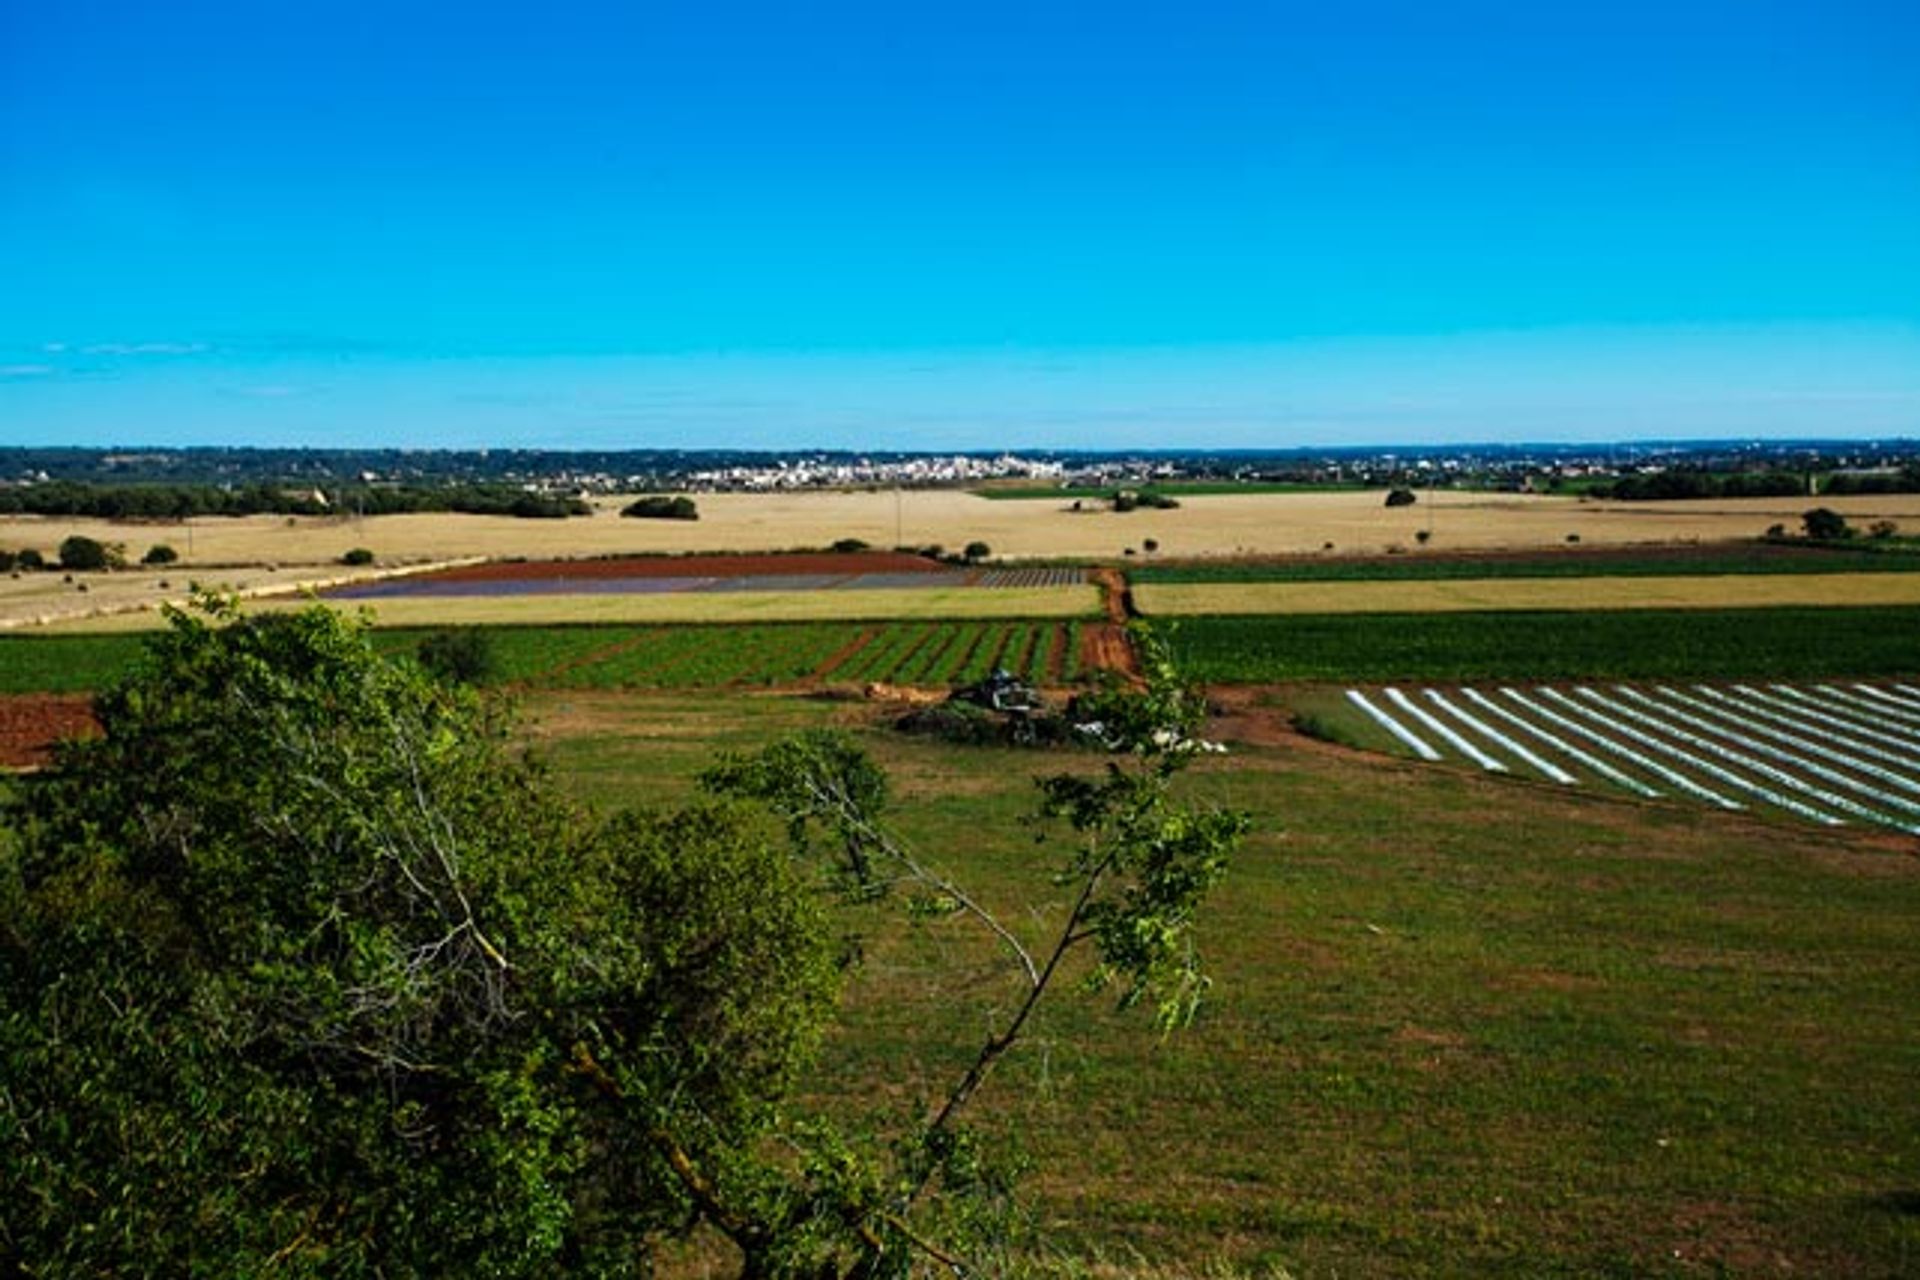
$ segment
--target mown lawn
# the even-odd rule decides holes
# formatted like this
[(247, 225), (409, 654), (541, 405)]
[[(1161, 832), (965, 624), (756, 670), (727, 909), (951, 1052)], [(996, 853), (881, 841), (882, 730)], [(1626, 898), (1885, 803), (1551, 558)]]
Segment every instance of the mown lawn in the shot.
[[(1219, 985), (1195, 1029), (1161, 1043), (1141, 1020), (1066, 993), (981, 1098), (980, 1122), (1030, 1154), (1036, 1220), (1068, 1250), (1189, 1268), (1220, 1260), (1306, 1276), (1906, 1276), (1920, 1261), (1920, 847), (1911, 840), (1836, 834), (1674, 806), (1648, 805), (1304, 745), (1242, 748), (1199, 767), (1192, 786), (1255, 814), (1257, 828), (1206, 921), (1202, 940)], [(745, 747), (798, 725), (849, 723), (894, 773), (898, 825), (1024, 929), (1050, 906), (1049, 854), (1026, 822), (1032, 773), (1089, 759), (927, 745), (873, 726), (863, 704), (782, 697), (578, 694), (534, 698), (542, 749), (565, 784), (595, 805), (674, 800), (714, 746)], [(824, 1105), (852, 1116), (911, 1108), (945, 1088), (1005, 986), (974, 937), (950, 923), (915, 928), (875, 913), (849, 922), (865, 934), (866, 963), (813, 1089)]]

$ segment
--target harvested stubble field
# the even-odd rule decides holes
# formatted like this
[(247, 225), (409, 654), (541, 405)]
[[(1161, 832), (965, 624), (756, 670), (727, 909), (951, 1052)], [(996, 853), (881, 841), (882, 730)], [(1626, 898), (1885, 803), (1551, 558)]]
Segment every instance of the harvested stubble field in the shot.
[(1842, 606), (1853, 607), (1920, 604), (1920, 574), (1859, 572), (1683, 576), (1583, 577), (1575, 581), (1552, 577), (1457, 580), (1194, 583), (1144, 582), (1133, 588), (1135, 605), (1149, 618), (1212, 615), (1535, 611), (1548, 610), (1648, 610)]
[[(696, 521), (623, 519), (615, 514), (623, 499), (600, 500), (594, 517), (561, 521), (439, 514), (386, 516), (361, 519), (256, 517), (194, 520), (191, 539), (181, 524), (134, 525), (16, 517), (0, 520), (0, 547), (53, 549), (70, 532), (126, 544), (135, 558), (152, 542), (167, 542), (183, 553), (187, 564), (327, 565), (351, 547), (369, 547), (385, 562), (436, 560), (471, 555), (493, 559), (571, 557), (651, 552), (762, 551), (825, 546), (855, 537), (877, 546), (941, 544), (951, 549), (981, 539), (1000, 557), (1111, 559), (1153, 537), (1167, 555), (1189, 556), (1318, 553), (1329, 541), (1342, 554), (1380, 553), (1395, 545), (1413, 546), (1417, 532), (1431, 526), (1433, 548), (1454, 550), (1560, 546), (1575, 533), (1585, 546), (1750, 539), (1777, 522), (1795, 529), (1812, 499), (1752, 499), (1634, 504), (1590, 502), (1568, 497), (1440, 492), (1410, 508), (1386, 509), (1383, 490), (1188, 496), (1174, 510), (1069, 511), (1067, 501), (994, 501), (960, 490), (697, 495), (701, 518)], [(1920, 494), (1818, 499), (1860, 526), (1885, 518), (1920, 529)]]
[[(1037, 1219), (1069, 1250), (1148, 1258), (1166, 1275), (1197, 1274), (1215, 1259), (1306, 1276), (1904, 1276), (1920, 1253), (1920, 1049), (1920, 859), (1890, 852), (1883, 837), (1397, 762), (1295, 738), (1257, 707), (1241, 707), (1211, 730), (1233, 749), (1196, 767), (1197, 792), (1254, 811), (1255, 831), (1201, 925), (1202, 948), (1217, 982), (1193, 1030), (1159, 1043), (1144, 1021), (1069, 995), (987, 1084), (976, 1120), (1033, 1157)], [(717, 745), (744, 750), (778, 732), (834, 721), (849, 726), (893, 773), (896, 817), (915, 846), (1022, 929), (1049, 895), (1050, 844), (1035, 847), (1028, 777), (1073, 758), (934, 744), (885, 731), (861, 705), (793, 699), (556, 694), (530, 700), (546, 755), (565, 782), (593, 804), (674, 801)], [(949, 1084), (988, 1004), (1010, 998), (986, 949), (955, 920), (909, 923), (877, 910), (854, 919), (866, 958), (812, 1094), (851, 1117), (908, 1111)]]

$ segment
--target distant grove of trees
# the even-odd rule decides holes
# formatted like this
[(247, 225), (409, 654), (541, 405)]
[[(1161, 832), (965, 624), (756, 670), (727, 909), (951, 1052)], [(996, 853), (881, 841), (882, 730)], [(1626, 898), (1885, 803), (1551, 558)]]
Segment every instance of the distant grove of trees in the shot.
[(621, 515), (625, 517), (688, 520), (697, 520), (699, 516), (696, 503), (688, 496), (647, 495), (639, 498), (622, 509)]
[(16, 487), (0, 487), (0, 513), (121, 520), (178, 520), (194, 516), (241, 516), (263, 514), (313, 516), (349, 514), (374, 515), (431, 512), (447, 512), (555, 519), (592, 514), (592, 507), (579, 497), (532, 492), (510, 485), (444, 485), (363, 486), (325, 491), (263, 483), (231, 487), (212, 485), (101, 485), (64, 480)]
[[(1663, 500), (1701, 498), (1780, 497), (1805, 496), (1810, 490), (1809, 474), (1793, 471), (1727, 472), (1671, 470), (1622, 477), (1608, 484), (1596, 485), (1590, 491), (1595, 497), (1623, 500)], [(1899, 471), (1879, 473), (1837, 471), (1819, 480), (1818, 491), (1827, 496), (1920, 492), (1920, 465), (1911, 465)]]

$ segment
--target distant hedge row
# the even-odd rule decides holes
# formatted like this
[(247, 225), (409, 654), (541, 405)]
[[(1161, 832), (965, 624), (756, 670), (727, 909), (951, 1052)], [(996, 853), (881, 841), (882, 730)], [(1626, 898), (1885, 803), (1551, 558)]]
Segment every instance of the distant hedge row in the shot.
[(259, 483), (229, 488), (215, 485), (98, 485), (69, 481), (50, 482), (0, 488), (0, 513), (121, 520), (131, 519), (178, 520), (198, 516), (241, 516), (263, 514), (315, 516), (348, 514), (371, 515), (437, 512), (559, 519), (592, 514), (592, 507), (582, 498), (529, 491), (510, 485), (369, 485), (324, 491)]

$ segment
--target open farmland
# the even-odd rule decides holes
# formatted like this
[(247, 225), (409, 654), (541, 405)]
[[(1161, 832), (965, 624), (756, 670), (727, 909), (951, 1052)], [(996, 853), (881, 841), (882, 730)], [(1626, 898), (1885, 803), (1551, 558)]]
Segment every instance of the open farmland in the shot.
[[(1194, 1029), (1165, 1039), (1104, 1001), (1062, 1000), (981, 1091), (978, 1124), (1034, 1157), (1034, 1214), (1069, 1252), (1141, 1257), (1154, 1275), (1202, 1275), (1216, 1261), (1304, 1276), (1508, 1277), (1907, 1276), (1920, 1245), (1911, 1171), (1920, 1163), (1920, 1096), (1912, 1088), (1920, 988), (1920, 859), (1890, 854), (1886, 835), (1638, 797), (1616, 788), (1530, 784), (1475, 768), (1441, 768), (1289, 738), (1249, 740), (1223, 722), (1230, 754), (1200, 762), (1186, 781), (1196, 793), (1254, 811), (1254, 832), (1203, 919), (1199, 940), (1215, 982)], [(1012, 920), (1050, 891), (1027, 777), (1071, 759), (1003, 749), (950, 747), (889, 732), (860, 703), (564, 692), (529, 698), (546, 758), (575, 792), (596, 805), (677, 801), (717, 744), (741, 751), (782, 732), (829, 723), (848, 729), (890, 769), (893, 811), (912, 845)], [(866, 914), (858, 922), (865, 959), (812, 1096), (844, 1116), (894, 1112), (946, 1087), (987, 1003), (1011, 998), (988, 954), (959, 923)], [(709, 1275), (697, 1258), (672, 1275)]]
[(1689, 543), (1611, 548), (1565, 547), (1516, 551), (1417, 553), (1379, 557), (1344, 555), (1146, 563), (1130, 566), (1127, 575), (1136, 584), (1207, 584), (1342, 581), (1411, 581), (1467, 579), (1631, 577), (1920, 572), (1920, 542), (1900, 539), (1823, 542), (1789, 539), (1714, 543)]
[(1251, 684), (1300, 681), (1566, 679), (1904, 677), (1920, 672), (1920, 606), (1874, 608), (1767, 608), (1761, 609), (1575, 610), (1499, 613), (1445, 612), (1191, 617), (1171, 621), (1166, 628), (1183, 669), (1208, 682)]
[(1457, 761), (1494, 773), (1511, 773), (1562, 785), (1608, 784), (1644, 798), (1683, 797), (1727, 810), (1764, 809), (1827, 826), (1858, 824), (1920, 835), (1920, 688), (1907, 684), (1754, 684), (1731, 685), (1426, 687), (1344, 691), (1350, 716), (1361, 716), (1396, 751), (1428, 762)]
[[(989, 543), (996, 557), (1111, 559), (1153, 537), (1166, 555), (1214, 557), (1319, 553), (1330, 542), (1338, 554), (1379, 554), (1394, 546), (1414, 546), (1416, 532), (1431, 527), (1433, 551), (1560, 547), (1574, 534), (1587, 546), (1754, 539), (1775, 523), (1796, 529), (1810, 499), (1751, 499), (1649, 503), (1590, 502), (1571, 497), (1439, 492), (1412, 508), (1385, 509), (1381, 490), (1313, 493), (1248, 493), (1183, 497), (1177, 510), (1071, 511), (1069, 501), (995, 501), (958, 490), (697, 495), (698, 521), (622, 519), (615, 513), (624, 499), (601, 500), (593, 517), (552, 521), (441, 514), (366, 517), (198, 518), (190, 526), (16, 517), (0, 519), (0, 547), (52, 549), (71, 532), (126, 545), (135, 559), (153, 542), (167, 542), (183, 554), (182, 570), (213, 565), (327, 565), (352, 547), (368, 547), (386, 564), (467, 557), (541, 559), (658, 552), (763, 551), (825, 546), (850, 537), (881, 547)], [(1859, 527), (1884, 518), (1920, 530), (1920, 495), (1819, 498)]]
[(1758, 608), (1792, 606), (1887, 606), (1920, 604), (1920, 573), (1765, 574), (1693, 576), (1581, 577), (1577, 583), (1558, 578), (1506, 578), (1461, 580), (1204, 583), (1146, 583), (1133, 588), (1136, 606), (1149, 617), (1183, 617), (1220, 614), (1292, 614), (1539, 611), (1544, 610), (1644, 610)]

